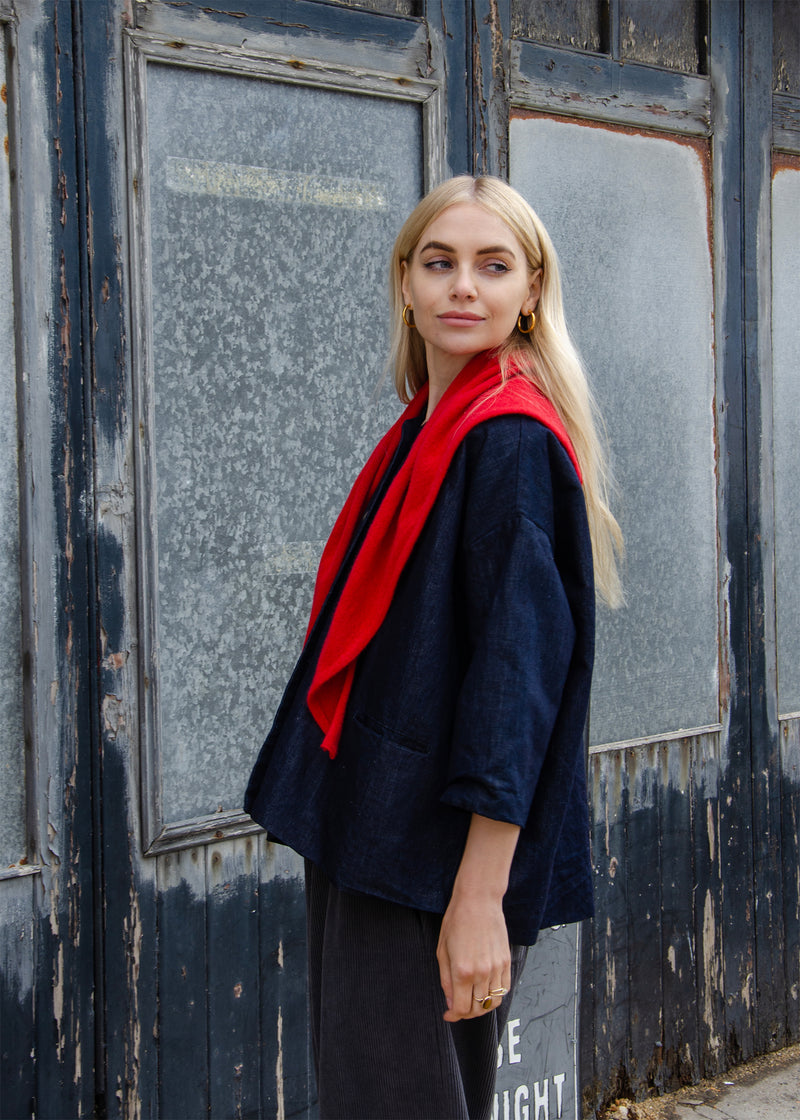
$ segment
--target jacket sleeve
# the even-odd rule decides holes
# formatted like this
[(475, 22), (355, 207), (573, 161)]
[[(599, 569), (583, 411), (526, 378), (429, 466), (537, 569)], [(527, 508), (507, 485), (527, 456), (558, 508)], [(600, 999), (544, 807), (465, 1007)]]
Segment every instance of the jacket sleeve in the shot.
[[(446, 804), (525, 827), (562, 701), (577, 634), (568, 595), (554, 555), (553, 496), (545, 480), (539, 479), (532, 492), (543, 494), (540, 511), (530, 489), (500, 521), (464, 546), (462, 599), (465, 616), (466, 667), (459, 692), (454, 719), (448, 779), (441, 798)], [(514, 496), (513, 480), (502, 480), (506, 492)]]

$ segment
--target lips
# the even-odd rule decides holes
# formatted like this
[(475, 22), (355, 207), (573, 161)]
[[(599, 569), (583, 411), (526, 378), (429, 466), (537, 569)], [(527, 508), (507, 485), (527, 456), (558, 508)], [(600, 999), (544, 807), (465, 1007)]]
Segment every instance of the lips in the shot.
[(443, 322), (469, 325), (470, 323), (481, 322), (483, 317), (469, 312), (450, 311), (437, 317)]

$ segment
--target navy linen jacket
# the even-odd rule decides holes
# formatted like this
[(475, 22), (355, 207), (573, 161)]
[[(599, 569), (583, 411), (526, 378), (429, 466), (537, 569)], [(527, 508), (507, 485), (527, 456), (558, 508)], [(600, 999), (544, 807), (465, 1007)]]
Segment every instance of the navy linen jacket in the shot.
[(459, 866), (472, 812), (522, 826), (503, 906), (511, 943), (533, 944), (541, 927), (581, 920), (593, 913), (583, 732), (588, 703), (594, 644), (594, 598), (592, 556), (582, 489), (570, 460), (554, 433), (530, 417), (504, 415), (477, 425), (460, 444), (380, 629), (358, 661), (337, 756), (333, 760), (321, 749), (322, 734), (307, 708), (306, 696), (339, 587), (335, 583), (290, 681), (250, 779), (244, 807), (271, 835), (319, 865), (340, 889), (366, 893), (423, 910), (444, 913)]

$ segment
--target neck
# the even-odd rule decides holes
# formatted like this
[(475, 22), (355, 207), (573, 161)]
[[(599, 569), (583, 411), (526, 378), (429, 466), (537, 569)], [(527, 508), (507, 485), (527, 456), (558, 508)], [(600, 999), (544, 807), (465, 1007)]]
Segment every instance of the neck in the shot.
[(445, 358), (438, 356), (433, 360), (429, 354), (427, 360), (427, 367), (429, 390), (425, 421), (429, 419), (437, 405), (449, 387), (461, 371), (467, 364), (471, 356), (449, 356)]

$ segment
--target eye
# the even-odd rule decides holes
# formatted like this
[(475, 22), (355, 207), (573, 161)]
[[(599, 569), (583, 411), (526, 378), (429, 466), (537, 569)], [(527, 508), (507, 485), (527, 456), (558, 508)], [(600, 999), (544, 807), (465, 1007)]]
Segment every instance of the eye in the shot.
[(431, 258), (423, 263), (423, 268), (434, 271), (443, 271), (449, 269), (451, 266), (451, 262), (446, 258), (441, 257), (437, 258)]
[(510, 270), (509, 266), (505, 263), (501, 261), (489, 261), (484, 264), (484, 268), (491, 273), (499, 275), (509, 272)]

